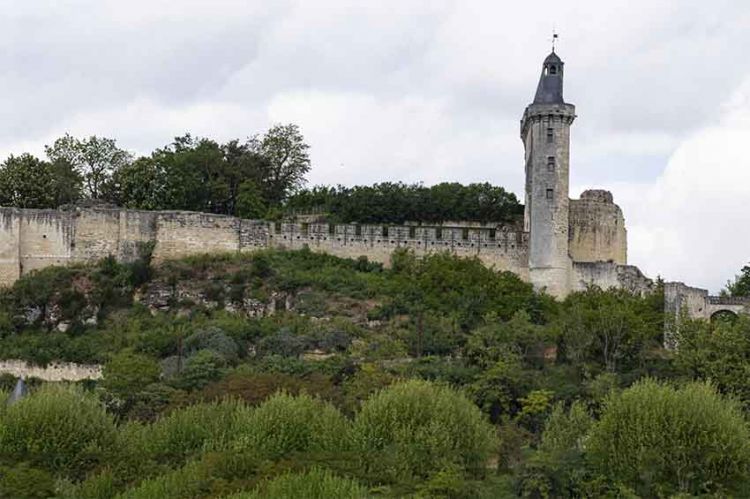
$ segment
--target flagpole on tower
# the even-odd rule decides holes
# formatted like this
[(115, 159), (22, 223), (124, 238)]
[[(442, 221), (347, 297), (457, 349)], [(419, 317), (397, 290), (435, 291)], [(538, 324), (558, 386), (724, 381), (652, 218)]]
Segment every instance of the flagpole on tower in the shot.
[(552, 52), (555, 53), (555, 43), (559, 36), (554, 26), (553, 25), (551, 44), (552, 42)]

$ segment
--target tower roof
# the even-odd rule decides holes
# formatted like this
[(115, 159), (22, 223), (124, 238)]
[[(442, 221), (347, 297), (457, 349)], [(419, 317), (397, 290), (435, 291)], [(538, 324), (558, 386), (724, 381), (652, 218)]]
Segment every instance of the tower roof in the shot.
[(562, 61), (557, 54), (553, 51), (546, 58), (545, 57), (544, 64), (553, 63), (558, 63), (562, 64)]
[(563, 73), (564, 63), (554, 51), (544, 59), (542, 71), (533, 103), (536, 104), (564, 104), (563, 93)]

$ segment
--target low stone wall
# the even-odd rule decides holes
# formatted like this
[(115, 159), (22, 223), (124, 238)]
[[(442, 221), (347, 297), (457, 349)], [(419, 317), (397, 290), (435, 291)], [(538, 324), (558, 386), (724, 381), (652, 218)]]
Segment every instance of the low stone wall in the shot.
[(53, 363), (46, 366), (36, 366), (20, 360), (6, 360), (0, 362), (0, 374), (10, 374), (16, 377), (33, 378), (37, 378), (46, 381), (78, 381), (90, 379), (94, 380), (102, 378), (102, 367), (97, 365), (86, 365), (71, 363)]

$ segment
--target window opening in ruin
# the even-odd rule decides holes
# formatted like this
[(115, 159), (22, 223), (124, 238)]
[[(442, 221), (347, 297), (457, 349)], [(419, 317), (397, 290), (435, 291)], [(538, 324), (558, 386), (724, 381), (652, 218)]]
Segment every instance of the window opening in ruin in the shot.
[(549, 172), (553, 172), (555, 169), (556, 164), (555, 157), (550, 155), (547, 159), (547, 168)]
[(546, 192), (546, 199), (551, 200), (553, 199), (553, 189), (547, 189)]
[(410, 226), (409, 229), (409, 236), (407, 236), (411, 239), (415, 239), (416, 237), (416, 227), (412, 226)]
[(489, 239), (492, 240), (496, 239), (496, 229), (490, 229), (489, 232)]
[(383, 237), (387, 238), (388, 236), (389, 238), (389, 228), (388, 226), (384, 226), (383, 229)]
[(442, 239), (442, 228), (436, 228), (435, 233), (435, 238), (438, 239)]
[(550, 127), (551, 128), (547, 128), (547, 143), (553, 143), (554, 141), (554, 129)]
[(361, 236), (362, 234), (362, 228), (360, 225), (356, 225), (355, 228), (355, 236)]

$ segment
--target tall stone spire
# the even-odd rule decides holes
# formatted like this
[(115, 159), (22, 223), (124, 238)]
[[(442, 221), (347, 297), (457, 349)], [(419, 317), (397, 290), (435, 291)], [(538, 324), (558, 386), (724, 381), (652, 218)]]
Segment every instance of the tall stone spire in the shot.
[(563, 101), (563, 62), (553, 51), (544, 61), (534, 100), (525, 110), (521, 123), (521, 136), (525, 150), (526, 193), (525, 198), (525, 230), (529, 232), (529, 278), (536, 289), (544, 289), (552, 295), (561, 298), (569, 294), (572, 269), (572, 261), (569, 255), (569, 165), (570, 127), (575, 118), (575, 107)]
[(544, 61), (542, 71), (533, 103), (536, 104), (564, 104), (563, 95), (563, 82), (564, 64), (557, 54), (552, 51)]

